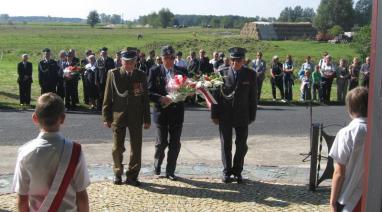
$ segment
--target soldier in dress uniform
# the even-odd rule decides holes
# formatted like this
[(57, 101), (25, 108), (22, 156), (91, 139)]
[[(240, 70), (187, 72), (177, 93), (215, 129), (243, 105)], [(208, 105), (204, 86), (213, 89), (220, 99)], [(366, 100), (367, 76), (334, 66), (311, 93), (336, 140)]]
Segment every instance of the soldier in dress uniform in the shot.
[(23, 108), (26, 107), (26, 108), (30, 108), (31, 94), (31, 85), (33, 81), (32, 76), (32, 63), (28, 61), (28, 57), (29, 58), (27, 54), (23, 54), (22, 56), (22, 60), (18, 65), (18, 69), (17, 67), (18, 73), (18, 77), (17, 81), (19, 85), (20, 106)]
[(114, 183), (118, 185), (122, 184), (123, 165), (122, 166), (123, 156), (123, 152), (125, 151), (124, 142), (126, 134), (126, 127), (128, 128), (130, 136), (130, 158), (128, 170), (126, 174), (127, 177), (125, 183), (134, 186), (139, 186), (138, 176), (141, 166), (142, 132), (142, 126), (147, 130), (150, 126), (150, 110), (148, 93), (147, 88), (147, 77), (145, 73), (135, 68), (137, 56), (137, 51), (131, 49), (122, 53), (122, 67), (110, 70), (107, 75), (106, 85), (102, 111), (103, 120), (105, 126), (113, 129), (113, 147), (112, 152), (114, 164), (113, 168), (115, 176)]
[(175, 55), (175, 51), (172, 46), (164, 46), (161, 50), (161, 55), (163, 64), (150, 69), (148, 84), (149, 94), (150, 100), (154, 102), (153, 115), (153, 119), (157, 129), (157, 135), (155, 147), (154, 164), (154, 171), (155, 175), (160, 175), (162, 162), (165, 156), (165, 150), (168, 146), (166, 177), (172, 180), (176, 180), (175, 172), (178, 155), (181, 147), (180, 139), (184, 120), (184, 102), (178, 102), (176, 103), (172, 102), (171, 98), (167, 97), (168, 93), (166, 89), (167, 82), (176, 75), (187, 75), (187, 69), (174, 65)]
[(56, 88), (58, 81), (58, 72), (59, 66), (58, 68), (57, 62), (52, 59), (51, 58), (51, 51), (49, 48), (45, 48), (44, 50), (43, 48), (43, 59), (39, 62), (38, 71), (39, 84), (41, 88), (41, 94), (47, 93), (50, 92), (56, 93)]
[[(246, 50), (242, 48), (236, 47), (228, 50), (230, 54), (231, 64), (230, 69), (223, 69), (222, 72), (224, 83), (221, 88), (216, 91), (214, 95), (218, 103), (212, 106), (211, 113), (211, 117), (214, 123), (218, 125), (220, 134), (222, 159), (224, 168), (222, 180), (225, 184), (231, 182), (231, 174), (238, 183), (243, 183), (242, 174), (244, 159), (248, 149), (247, 143), (248, 131), (248, 125), (255, 121), (257, 106), (257, 94), (256, 73), (252, 70), (243, 66), (245, 61), (245, 54)], [(235, 142), (236, 146), (236, 150), (232, 163), (232, 132), (235, 128), (236, 137)]]
[(98, 102), (97, 107), (98, 105), (98, 110), (101, 110), (102, 105), (104, 96), (106, 80), (108, 71), (115, 68), (114, 60), (108, 56), (107, 51), (109, 50), (105, 47), (104, 47), (100, 49), (100, 56), (97, 60), (96, 85), (98, 87), (99, 95)]

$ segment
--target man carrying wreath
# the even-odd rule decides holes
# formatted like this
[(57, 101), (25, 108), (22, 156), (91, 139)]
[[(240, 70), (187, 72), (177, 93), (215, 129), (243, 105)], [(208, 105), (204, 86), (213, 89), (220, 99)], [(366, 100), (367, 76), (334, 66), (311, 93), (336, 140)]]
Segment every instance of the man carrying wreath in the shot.
[[(218, 104), (213, 104), (211, 110), (211, 117), (213, 122), (219, 126), (219, 130), (221, 143), (221, 152), (223, 165), (224, 167), (222, 180), (225, 184), (231, 182), (231, 174), (238, 183), (243, 183), (242, 174), (244, 159), (248, 149), (247, 143), (248, 131), (248, 125), (255, 121), (257, 106), (257, 95), (256, 72), (245, 67), (244, 68), (245, 54), (246, 50), (238, 47), (233, 48), (229, 49), (231, 64), (229, 68), (221, 71), (224, 83), (215, 93), (215, 98)], [(236, 137), (235, 142), (236, 146), (236, 150), (232, 163), (232, 135), (233, 129), (235, 129)]]
[(173, 79), (175, 75), (183, 75), (187, 76), (187, 70), (178, 66), (174, 65), (175, 55), (175, 51), (172, 46), (164, 46), (161, 50), (161, 55), (163, 63), (150, 69), (148, 83), (149, 94), (150, 100), (154, 102), (153, 115), (153, 119), (157, 127), (157, 135), (155, 147), (154, 164), (154, 175), (160, 175), (161, 171), (161, 165), (165, 156), (165, 150), (167, 146), (168, 148), (166, 172), (166, 177), (172, 180), (176, 180), (175, 172), (177, 159), (181, 146), (180, 140), (184, 118), (184, 101), (175, 102), (168, 96), (169, 92), (166, 88), (169, 82)]

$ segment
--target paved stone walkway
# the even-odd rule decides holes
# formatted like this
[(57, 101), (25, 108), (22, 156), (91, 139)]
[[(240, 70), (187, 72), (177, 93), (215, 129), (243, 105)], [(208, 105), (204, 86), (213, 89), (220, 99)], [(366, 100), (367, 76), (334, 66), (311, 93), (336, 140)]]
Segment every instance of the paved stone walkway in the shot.
[[(120, 186), (116, 186), (108, 182), (101, 182), (93, 183), (88, 189), (91, 211), (328, 211), (328, 198), (330, 190), (327, 188), (323, 188), (315, 192), (308, 191), (306, 186), (298, 185), (271, 183), (267, 182), (246, 180), (244, 185), (235, 183), (227, 184), (220, 183), (220, 179), (212, 178), (181, 178), (177, 181), (171, 181), (165, 178), (143, 177), (141, 180), (143, 185), (139, 188), (125, 185)], [(15, 211), (15, 194), (7, 194), (5, 195), (0, 195), (0, 211)]]

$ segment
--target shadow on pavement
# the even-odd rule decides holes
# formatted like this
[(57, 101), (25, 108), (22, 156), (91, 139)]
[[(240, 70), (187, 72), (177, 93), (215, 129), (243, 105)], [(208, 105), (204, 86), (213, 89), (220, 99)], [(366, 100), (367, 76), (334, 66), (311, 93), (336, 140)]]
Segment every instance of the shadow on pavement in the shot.
[(225, 184), (218, 182), (208, 182), (182, 178), (178, 178), (178, 181), (192, 186), (192, 188), (169, 185), (165, 185), (150, 183), (143, 183), (142, 189), (152, 192), (160, 194), (181, 196), (193, 198), (208, 198), (230, 202), (251, 202), (266, 205), (272, 207), (286, 207), (292, 203), (299, 204), (325, 205), (329, 203), (330, 188), (322, 188), (321, 190), (314, 192), (308, 191), (307, 186), (273, 184), (249, 180), (244, 180), (245, 184), (239, 184), (235, 183)]

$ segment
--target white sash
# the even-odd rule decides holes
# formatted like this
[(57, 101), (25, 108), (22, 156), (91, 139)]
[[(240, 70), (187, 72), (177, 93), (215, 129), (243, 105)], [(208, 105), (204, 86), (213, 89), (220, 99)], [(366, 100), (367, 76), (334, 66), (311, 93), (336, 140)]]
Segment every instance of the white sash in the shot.
[(50, 189), (43, 202), (39, 210), (40, 211), (47, 211), (49, 210), (54, 199), (59, 189), (65, 175), (67, 169), (69, 165), (71, 157), (73, 145), (73, 143), (68, 141), (64, 140), (64, 145), (63, 149), (54, 179), (51, 185)]

